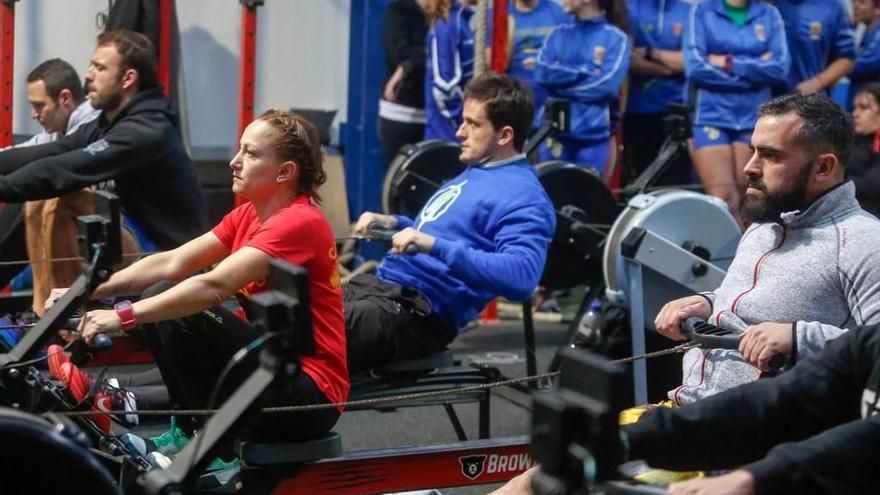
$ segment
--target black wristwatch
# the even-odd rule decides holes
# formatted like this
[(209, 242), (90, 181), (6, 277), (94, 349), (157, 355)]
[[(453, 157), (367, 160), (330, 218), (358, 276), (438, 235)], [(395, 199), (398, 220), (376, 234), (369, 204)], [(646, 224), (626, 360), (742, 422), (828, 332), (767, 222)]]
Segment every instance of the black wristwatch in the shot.
[(654, 60), (653, 53), (653, 47), (649, 45), (646, 49), (645, 56), (646, 60), (650, 60), (652, 61)]

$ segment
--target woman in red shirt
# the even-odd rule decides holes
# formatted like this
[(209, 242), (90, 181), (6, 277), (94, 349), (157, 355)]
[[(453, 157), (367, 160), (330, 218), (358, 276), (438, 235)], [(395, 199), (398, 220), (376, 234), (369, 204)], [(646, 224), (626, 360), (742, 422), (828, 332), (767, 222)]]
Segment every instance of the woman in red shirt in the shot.
[[(216, 380), (232, 355), (258, 338), (258, 331), (220, 305), (232, 295), (248, 295), (267, 290), (269, 259), (280, 258), (307, 269), (316, 354), (300, 358), (301, 370), (288, 387), (267, 391), (265, 406), (345, 402), (349, 389), (341, 289), (334, 237), (327, 221), (314, 203), (321, 200), (315, 189), (326, 180), (318, 135), (311, 123), (297, 115), (272, 109), (247, 126), (240, 141), (240, 149), (231, 162), (234, 193), (250, 201), (227, 214), (213, 230), (173, 250), (149, 256), (116, 273), (93, 292), (93, 299), (144, 293), (140, 301), (117, 303), (115, 309), (89, 311), (83, 318), (80, 329), (83, 340), (90, 343), (97, 333), (112, 333), (136, 328), (150, 347), (174, 405), (188, 410), (205, 407)], [(332, 428), (342, 410), (332, 408), (300, 413), (262, 415), (255, 423), (252, 433), (272, 438), (307, 439), (322, 435)], [(224, 381), (219, 400), (230, 395), (258, 365), (258, 353), (251, 352)], [(83, 379), (67, 365), (65, 379), (75, 396)], [(187, 430), (194, 428), (194, 418), (178, 418), (177, 424)], [(189, 275), (216, 264), (212, 270), (194, 276)], [(49, 301), (60, 295), (56, 289)]]

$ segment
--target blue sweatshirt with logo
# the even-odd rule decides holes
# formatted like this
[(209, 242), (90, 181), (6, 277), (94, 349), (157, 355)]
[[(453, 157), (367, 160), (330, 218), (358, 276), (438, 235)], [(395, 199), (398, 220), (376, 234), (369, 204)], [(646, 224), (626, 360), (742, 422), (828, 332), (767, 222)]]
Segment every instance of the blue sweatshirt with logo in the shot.
[(618, 97), (620, 89), (628, 71), (631, 49), (627, 34), (608, 22), (605, 15), (585, 20), (576, 19), (574, 23), (557, 27), (547, 38), (538, 56), (535, 72), (537, 81), (547, 89), (549, 96), (567, 99), (571, 102), (570, 117), (571, 129), (569, 133), (560, 137), (587, 140), (597, 140), (609, 138), (611, 131), (609, 104)]
[(540, 280), (546, 260), (547, 250), (555, 232), (555, 210), (534, 170), (525, 160), (524, 154), (508, 160), (468, 167), (463, 173), (447, 182), (429, 200), (415, 219), (398, 216), (399, 228), (412, 227), (437, 238), (432, 252), (413, 255), (388, 254), (377, 271), (380, 279), (418, 290), (430, 303), (434, 312), (456, 330), (473, 320), (492, 298), (499, 296), (514, 300), (523, 300), (530, 296)]
[[(771, 98), (771, 86), (785, 83), (791, 62), (781, 16), (773, 6), (760, 1), (750, 1), (745, 25), (740, 29), (726, 11), (723, 0), (707, 0), (692, 7), (684, 45), (685, 72), (695, 110), (694, 125), (740, 130), (752, 130), (757, 119), (757, 106)], [(731, 55), (729, 68), (721, 68), (709, 63), (709, 55)]]
[[(630, 0), (627, 3), (630, 31), (636, 47), (647, 47), (680, 52), (693, 0)], [(632, 74), (630, 78), (626, 112), (641, 115), (654, 115), (665, 114), (668, 103), (684, 103), (684, 75), (662, 76), (653, 76)]]
[(772, 0), (783, 17), (792, 62), (786, 86), (789, 91), (799, 83), (811, 78), (823, 71), (831, 61), (840, 58), (854, 59), (855, 55), (853, 31), (850, 16), (846, 8), (840, 0)]
[(475, 40), (469, 23), (474, 11), (455, 1), (446, 19), (437, 19), (429, 31), (426, 42), (428, 51), (425, 81), (425, 108), (427, 121), (424, 135), (425, 139), (456, 140), (455, 134), (462, 118), (464, 86), (473, 77)]

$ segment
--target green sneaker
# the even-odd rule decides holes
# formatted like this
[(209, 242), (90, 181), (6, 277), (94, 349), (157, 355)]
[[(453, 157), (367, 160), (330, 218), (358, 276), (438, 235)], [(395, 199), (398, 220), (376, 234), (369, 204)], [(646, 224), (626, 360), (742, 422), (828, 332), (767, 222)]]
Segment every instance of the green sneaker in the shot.
[(176, 418), (172, 416), (169, 430), (159, 436), (150, 438), (150, 440), (155, 446), (156, 451), (166, 456), (174, 456), (180, 452), (191, 439), (176, 425)]
[(226, 489), (232, 488), (235, 492), (239, 489), (238, 482), (238, 476), (241, 470), (241, 463), (239, 458), (235, 458), (227, 463), (218, 457), (213, 460), (208, 466), (203, 475), (199, 477), (197, 485), (200, 490), (216, 490), (222, 487)]

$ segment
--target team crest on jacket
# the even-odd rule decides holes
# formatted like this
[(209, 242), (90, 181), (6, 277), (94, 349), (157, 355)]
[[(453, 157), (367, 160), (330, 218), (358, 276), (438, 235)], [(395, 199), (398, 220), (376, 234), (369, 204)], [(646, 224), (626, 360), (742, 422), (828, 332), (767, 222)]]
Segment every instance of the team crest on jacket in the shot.
[(762, 42), (766, 42), (766, 31), (765, 26), (761, 23), (756, 23), (754, 27), (755, 34), (758, 40)]
[(675, 37), (681, 37), (681, 36), (683, 32), (683, 24), (680, 22), (675, 22), (672, 27), (672, 31)]
[(820, 40), (822, 36), (822, 25), (820, 21), (814, 21), (810, 23), (810, 40)]
[(600, 65), (603, 63), (606, 53), (606, 47), (599, 45), (594, 47), (593, 56), (593, 61), (596, 65)]
[(459, 461), (461, 465), (462, 474), (473, 481), (482, 474), (484, 469), (484, 464), (487, 456), (483, 455), (474, 455), (472, 456), (460, 457)]

